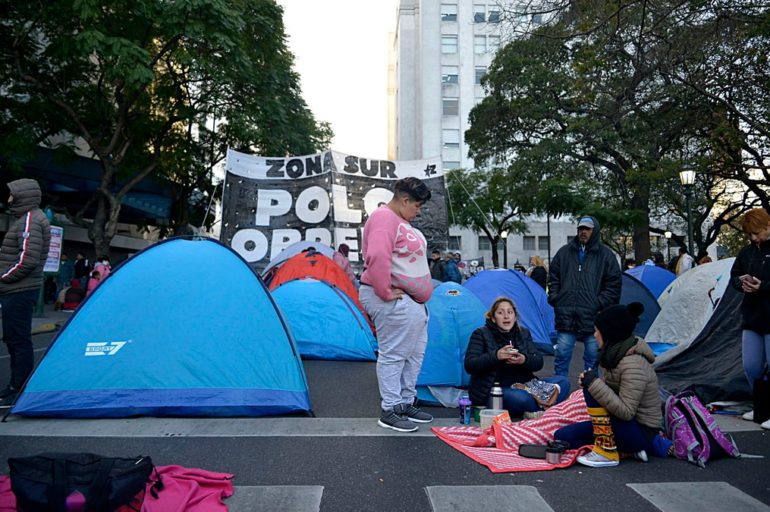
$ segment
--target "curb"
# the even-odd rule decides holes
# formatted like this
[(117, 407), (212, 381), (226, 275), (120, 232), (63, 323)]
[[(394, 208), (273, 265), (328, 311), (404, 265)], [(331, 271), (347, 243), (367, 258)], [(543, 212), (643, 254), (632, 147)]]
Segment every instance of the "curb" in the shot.
[(33, 335), (53, 332), (59, 329), (59, 324), (55, 323), (44, 323), (37, 326), (32, 329), (32, 333)]

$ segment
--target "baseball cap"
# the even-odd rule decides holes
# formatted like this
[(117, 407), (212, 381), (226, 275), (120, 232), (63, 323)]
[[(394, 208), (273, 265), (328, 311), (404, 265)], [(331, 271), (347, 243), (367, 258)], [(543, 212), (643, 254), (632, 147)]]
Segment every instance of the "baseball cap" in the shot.
[(577, 228), (586, 227), (592, 229), (594, 229), (595, 225), (593, 219), (590, 217), (583, 217), (579, 220)]

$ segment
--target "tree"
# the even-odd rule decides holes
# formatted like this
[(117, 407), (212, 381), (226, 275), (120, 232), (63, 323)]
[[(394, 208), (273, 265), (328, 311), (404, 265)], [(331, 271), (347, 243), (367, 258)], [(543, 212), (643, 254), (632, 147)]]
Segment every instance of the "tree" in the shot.
[[(160, 174), (184, 184), (176, 199), (188, 201), (192, 193), (211, 193), (203, 184), (226, 144), (285, 153), (298, 147), (310, 148), (326, 138), (325, 130), (316, 123), (300, 96), (297, 74), (292, 71), (292, 57), (286, 48), (281, 9), (273, 0), (248, 2), (241, 0), (131, 0), (28, 3), (3, 0), (4, 21), (0, 29), (0, 73), (3, 83), (0, 123), (4, 129), (13, 127), (12, 146), (3, 148), (8, 155), (24, 154), (20, 141), (70, 149), (82, 141), (102, 168), (101, 182), (95, 195), (77, 212), (70, 212), (75, 221), (86, 226), (98, 254), (107, 254), (117, 227), (122, 200), (134, 186), (149, 175)], [(205, 132), (206, 122), (216, 120), (223, 123), (215, 138)], [(93, 220), (85, 220), (85, 214), (93, 209)]]
[(453, 223), (485, 234), (491, 245), (493, 266), (499, 268), (498, 244), (502, 239), (501, 235), (505, 230), (509, 233), (520, 233), (525, 231), (526, 227), (522, 220), (520, 210), (512, 203), (512, 198), (516, 197), (513, 184), (501, 169), (493, 169), (489, 171), (454, 169), (447, 174), (447, 187)]
[[(770, 48), (770, 5), (764, 0), (711, 1), (707, 0), (680, 1), (620, 0), (606, 5), (601, 16), (585, 15), (596, 11), (596, 4), (607, 4), (599, 0), (591, 0), (577, 4), (568, 0), (538, 0), (514, 3), (505, 15), (517, 33), (528, 35), (532, 33), (532, 25), (520, 22), (537, 15), (550, 26), (549, 36), (569, 44), (635, 17), (639, 11), (646, 13), (647, 22), (638, 26), (639, 39), (652, 36), (659, 44), (657, 59), (650, 62), (662, 79), (684, 86), (698, 98), (703, 113), (700, 137), (711, 142), (711, 165), (704, 171), (726, 179), (740, 181), (766, 209), (770, 209), (770, 103), (770, 67), (767, 62)], [(574, 23), (564, 23), (563, 19), (574, 19)]]
[[(649, 257), (651, 220), (660, 211), (683, 213), (680, 187), (672, 186), (680, 169), (697, 168), (703, 174), (714, 174), (713, 168), (726, 169), (724, 153), (715, 151), (718, 142), (724, 144), (731, 137), (717, 137), (717, 127), (731, 126), (723, 108), (715, 110), (713, 100), (663, 71), (671, 67), (671, 41), (680, 36), (681, 25), (670, 9), (687, 9), (692, 3), (627, 1), (615, 2), (528, 2), (530, 11), (553, 15), (549, 24), (509, 44), (499, 52), (484, 82), (489, 94), (471, 113), (471, 127), (465, 135), (475, 159), (505, 161), (512, 180), (533, 183), (532, 174), (541, 175), (540, 187), (552, 180), (578, 183), (583, 190), (592, 184), (594, 197), (620, 215), (619, 224), (607, 224), (623, 232), (623, 224), (631, 221), (634, 255), (640, 260)], [(700, 226), (711, 209), (697, 209), (696, 226)], [(709, 180), (702, 190), (709, 193), (719, 180)], [(535, 209), (542, 209), (547, 205), (536, 199)], [(665, 230), (654, 226), (653, 231), (661, 233)]]

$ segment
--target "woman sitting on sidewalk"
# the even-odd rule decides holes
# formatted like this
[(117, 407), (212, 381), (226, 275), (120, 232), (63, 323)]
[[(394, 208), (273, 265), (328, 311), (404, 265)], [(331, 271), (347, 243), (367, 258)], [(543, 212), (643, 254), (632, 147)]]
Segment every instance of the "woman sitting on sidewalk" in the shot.
[(512, 300), (505, 297), (497, 298), (486, 315), (486, 325), (475, 330), (471, 336), (464, 360), (465, 369), (471, 376), (469, 391), (469, 397), (474, 405), (491, 407), (490, 392), (495, 382), (499, 382), (503, 389), (503, 406), (513, 416), (520, 416), (524, 413), (535, 413), (565, 399), (569, 393), (569, 382), (566, 377), (556, 376), (539, 381), (533, 373), (543, 368), (543, 358), (533, 343), (530, 332), (519, 325), (517, 309)]
[(593, 444), (593, 451), (578, 457), (577, 461), (585, 466), (598, 467), (615, 466), (619, 464), (619, 451), (630, 454), (646, 463), (648, 453), (661, 457), (667, 457), (672, 443), (659, 434), (662, 417), (657, 377), (652, 365), (656, 357), (644, 340), (634, 335), (634, 329), (644, 308), (639, 302), (626, 305), (616, 305), (605, 309), (598, 314), (595, 320), (595, 334), (600, 350), (599, 365), (603, 375), (599, 376), (595, 368), (581, 374), (580, 381), (591, 420), (566, 426), (556, 431), (553, 438), (568, 442), (573, 448)]

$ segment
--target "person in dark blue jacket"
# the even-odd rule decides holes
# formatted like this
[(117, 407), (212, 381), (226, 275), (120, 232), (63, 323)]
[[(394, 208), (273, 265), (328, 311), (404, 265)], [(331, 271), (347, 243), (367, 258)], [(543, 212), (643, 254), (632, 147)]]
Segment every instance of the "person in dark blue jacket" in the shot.
[(584, 342), (584, 369), (588, 370), (596, 366), (598, 354), (598, 347), (594, 332), (594, 318), (598, 312), (608, 307), (619, 303), (621, 291), (621, 270), (615, 255), (600, 240), (600, 225), (592, 215), (579, 218), (576, 236), (566, 245), (560, 248), (551, 262), (548, 283), (548, 302), (554, 307), (557, 336), (555, 351), (555, 375), (567, 376), (575, 343), (579, 340)]
[(453, 254), (451, 252), (447, 252), (445, 258), (445, 265), (443, 271), (443, 281), (445, 282), (449, 281), (454, 282), (460, 284), (462, 281), (462, 275)]

